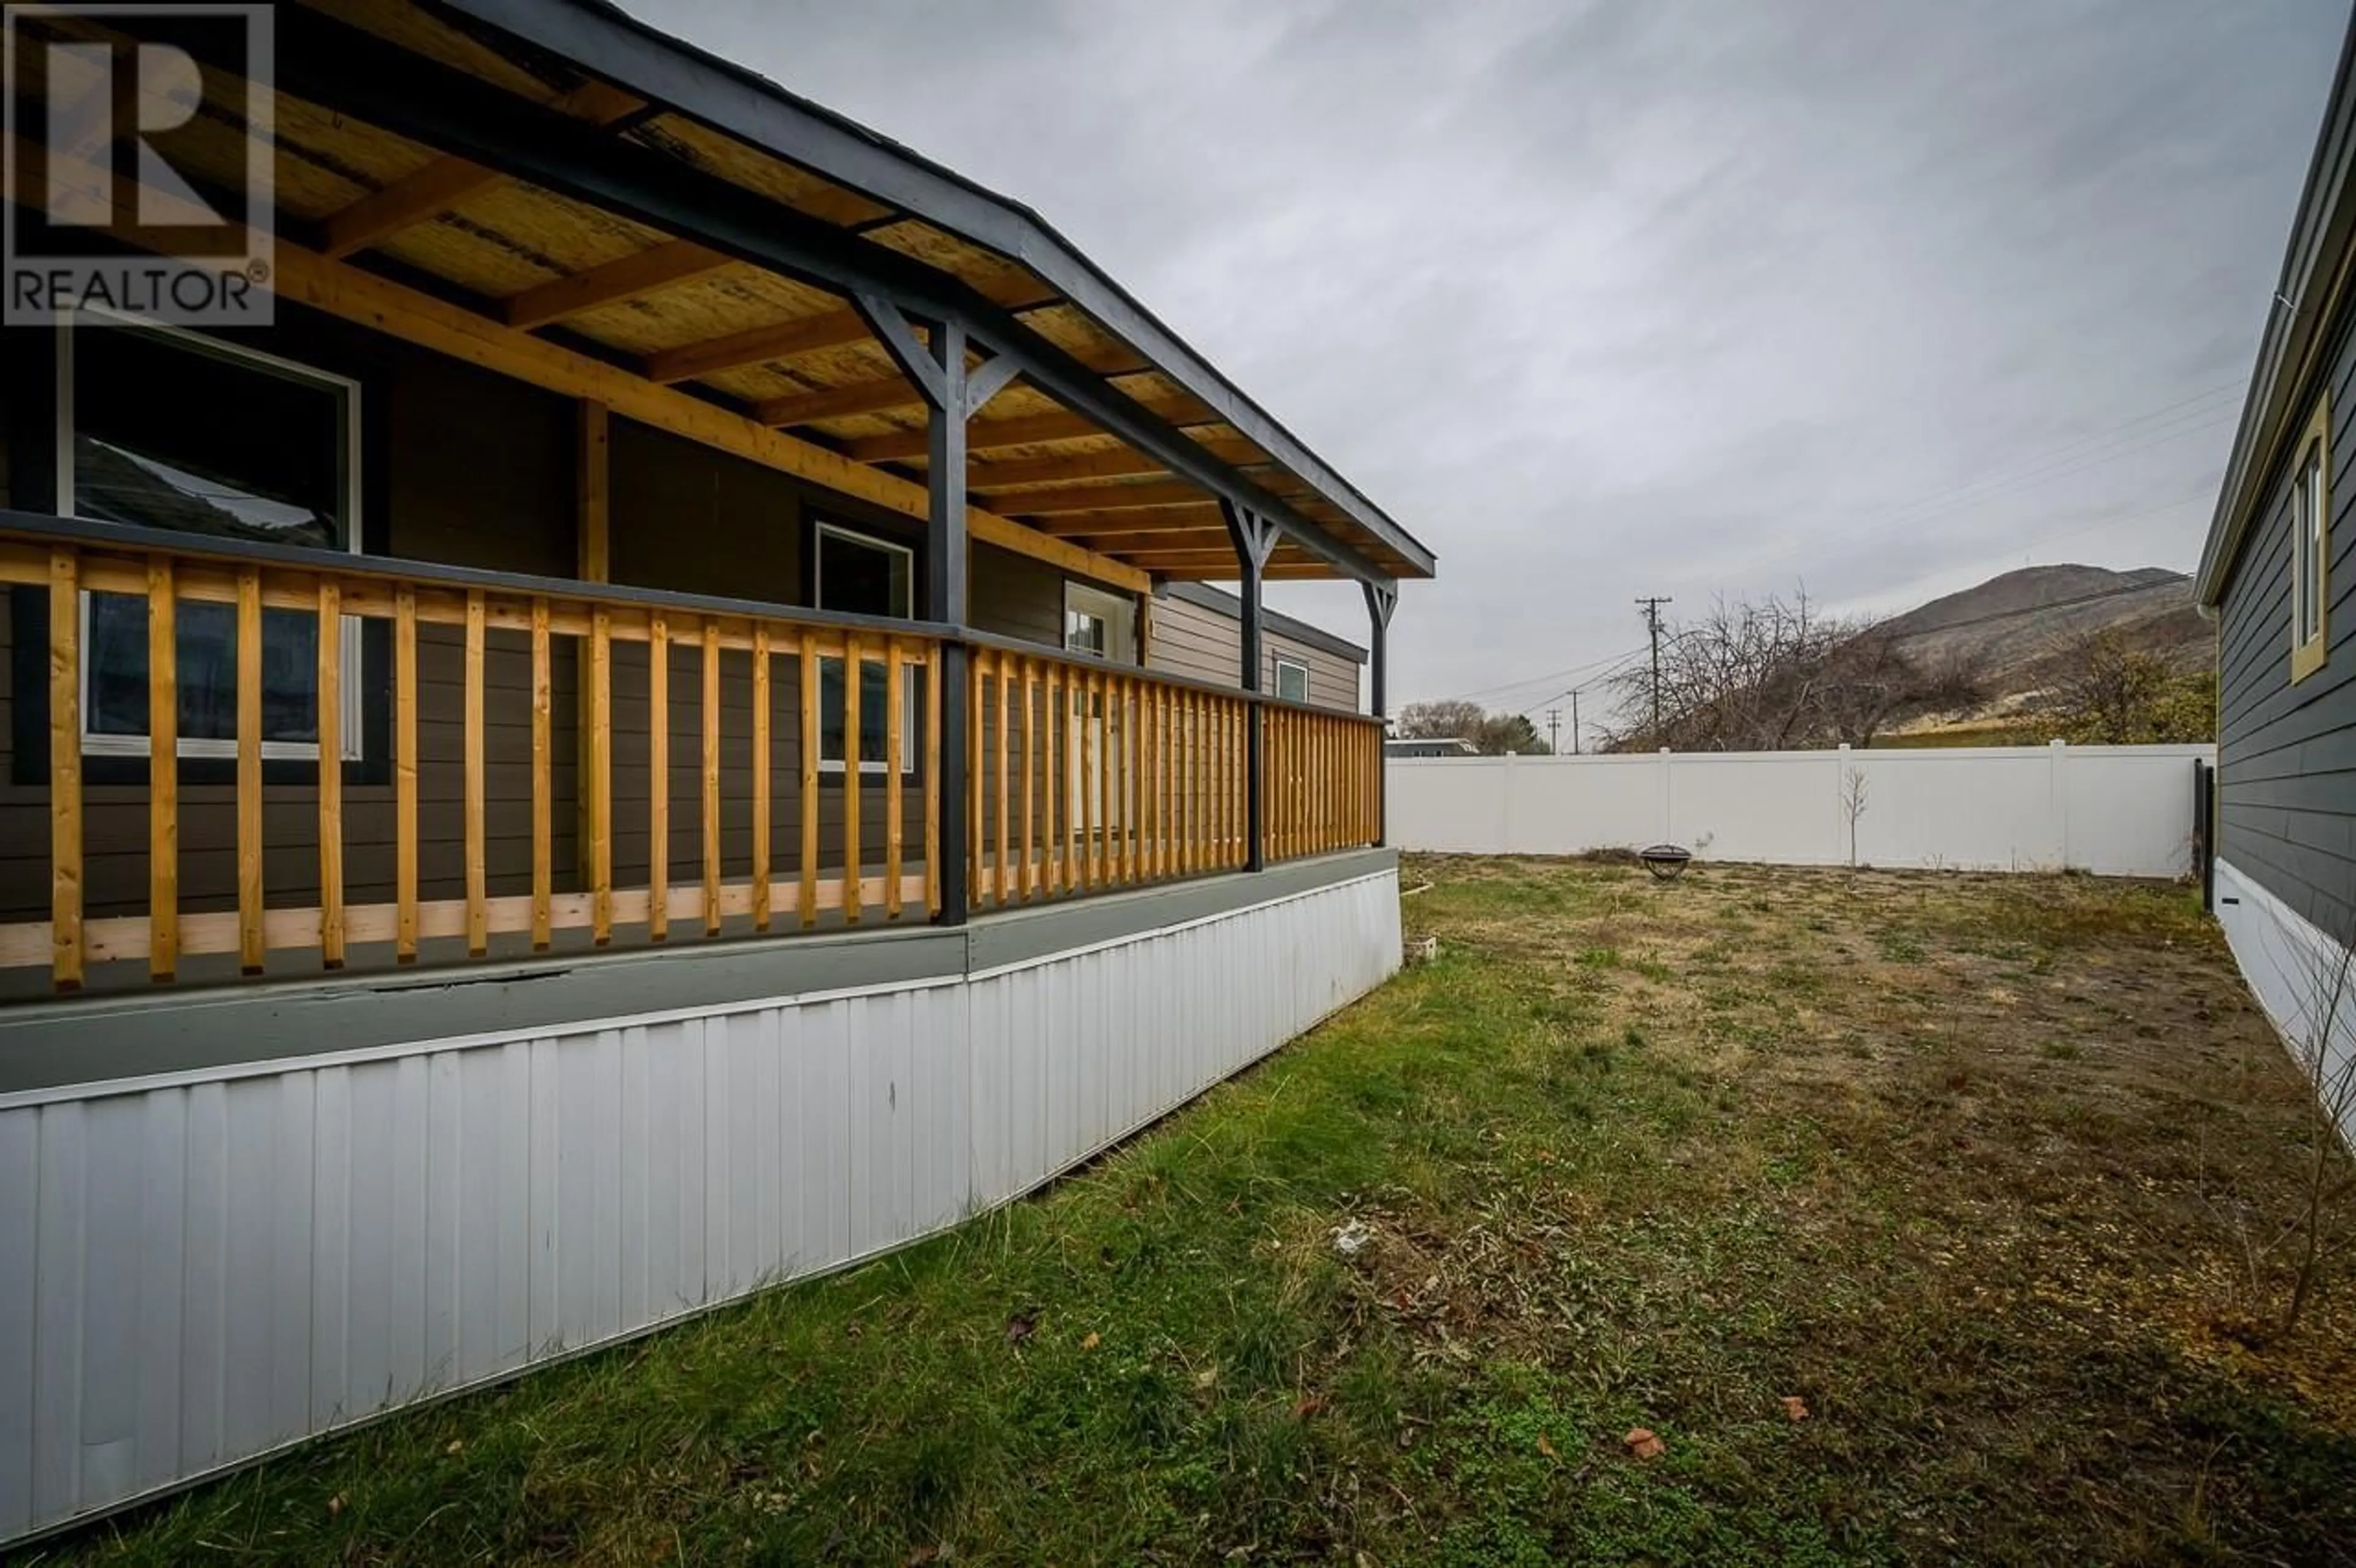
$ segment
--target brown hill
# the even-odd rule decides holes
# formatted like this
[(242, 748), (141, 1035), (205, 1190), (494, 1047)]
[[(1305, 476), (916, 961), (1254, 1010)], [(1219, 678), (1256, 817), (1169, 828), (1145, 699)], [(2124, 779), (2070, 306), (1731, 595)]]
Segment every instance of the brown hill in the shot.
[(2122, 571), (2075, 564), (2029, 568), (2008, 572), (1969, 589), (1932, 601), (1887, 623), (1905, 651), (1932, 667), (1961, 667), (1974, 670), (1987, 699), (1969, 713), (1945, 715), (1913, 726), (1910, 731), (2000, 722), (2037, 709), (2058, 664), (2080, 637), (2108, 630), (2187, 670), (2201, 668), (2213, 658), (2213, 629), (2195, 609), (2189, 576), (2149, 567)]

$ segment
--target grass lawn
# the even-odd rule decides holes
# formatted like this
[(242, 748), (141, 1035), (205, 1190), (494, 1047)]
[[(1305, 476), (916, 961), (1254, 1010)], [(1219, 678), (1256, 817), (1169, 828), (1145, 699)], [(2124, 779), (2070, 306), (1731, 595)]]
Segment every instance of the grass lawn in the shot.
[[(2317, 1132), (2297, 1083), (2186, 891), (2096, 880), (1696, 868), (1673, 885), (1609, 864), (1446, 859), (1407, 866), (1408, 936), (1438, 935), (1441, 955), (1042, 1198), (874, 1265), (772, 1294), (642, 1341), (329, 1442), (51, 1546), (51, 1560), (150, 1563), (1547, 1563), (1568, 1562), (2356, 1562), (2356, 1272), (2340, 1257), (2319, 1306), (2286, 1338), (2254, 1333), (2279, 1283), (2244, 1242), (2286, 1219), (2297, 1149)], [(1639, 1459), (1622, 1439), (1641, 1425), (1665, 1450)]]

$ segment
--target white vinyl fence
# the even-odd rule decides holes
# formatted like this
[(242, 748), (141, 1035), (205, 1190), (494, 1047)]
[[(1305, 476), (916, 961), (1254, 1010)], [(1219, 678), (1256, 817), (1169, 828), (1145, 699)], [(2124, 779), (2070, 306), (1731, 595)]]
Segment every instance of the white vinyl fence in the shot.
[(1855, 862), (1887, 868), (2016, 870), (2081, 869), (2104, 875), (2174, 877), (2190, 869), (2195, 760), (2214, 761), (2211, 745), (2104, 747), (2054, 744), (2043, 747), (1793, 752), (1391, 760), (1386, 767), (1389, 841), (1404, 850), (1563, 855), (1670, 842), (1705, 859), (1799, 865), (1845, 865), (1852, 861), (1852, 803)]

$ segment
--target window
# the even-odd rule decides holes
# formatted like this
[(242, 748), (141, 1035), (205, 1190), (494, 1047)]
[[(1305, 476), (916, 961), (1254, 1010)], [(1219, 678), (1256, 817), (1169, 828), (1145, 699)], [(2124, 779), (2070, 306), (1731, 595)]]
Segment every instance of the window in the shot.
[(2329, 554), (2329, 407), (2328, 396), (2319, 402), (2302, 443), (2293, 475), (2291, 515), (2292, 571), (2292, 628), (2291, 680), (2299, 681), (2323, 667), (2328, 654), (2328, 565)]
[(1306, 664), (1279, 656), (1275, 662), (1275, 696), (1285, 700), (1306, 703), (1308, 699), (1308, 671)]
[[(813, 600), (817, 609), (905, 620), (912, 617), (914, 554), (911, 549), (821, 522), (815, 525)], [(861, 661), (859, 759), (862, 773), (881, 773), (888, 767), (888, 672), (880, 658)], [(841, 658), (820, 659), (820, 767), (838, 773), (844, 768), (846, 721)], [(919, 677), (903, 671), (903, 773), (914, 773), (917, 751)]]
[[(359, 537), (356, 383), (177, 328), (82, 318), (58, 334), (59, 510), (61, 515), (270, 543), (356, 551)], [(139, 596), (97, 592), (82, 595), (84, 750), (95, 754), (148, 754), (147, 610)], [(182, 601), (175, 607), (181, 756), (233, 756), (236, 739), (236, 629), (233, 605)], [(316, 618), (298, 611), (265, 610), (262, 624), (262, 755), (275, 759), (316, 759)], [(340, 755), (360, 755), (359, 623), (346, 616)]]
[(1075, 582), (1066, 582), (1064, 593), (1064, 645), (1066, 649), (1121, 662), (1136, 661), (1136, 608), (1134, 599)]

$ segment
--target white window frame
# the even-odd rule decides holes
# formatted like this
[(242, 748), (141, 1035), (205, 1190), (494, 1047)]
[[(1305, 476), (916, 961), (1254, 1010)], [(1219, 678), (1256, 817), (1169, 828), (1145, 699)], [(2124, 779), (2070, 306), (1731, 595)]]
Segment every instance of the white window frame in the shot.
[[(1066, 579), (1064, 586), (1060, 643), (1066, 652), (1076, 652), (1121, 664), (1137, 664), (1137, 607), (1135, 598)], [(1100, 654), (1086, 649), (1076, 649), (1071, 643), (1071, 620), (1076, 613), (1096, 617), (1106, 626), (1108, 647)], [(1115, 645), (1117, 641), (1126, 643), (1126, 647)]]
[(2328, 392), (2319, 400), (2298, 448), (2292, 474), (2290, 516), (2291, 552), (2291, 629), (2290, 679), (2295, 685), (2324, 667), (2329, 653), (2330, 526), (2330, 405)]
[[(348, 553), (361, 555), (361, 386), (357, 380), (173, 325), (87, 307), (59, 318), (56, 332), (55, 435), (56, 510), (60, 517), (76, 516), (74, 433), (75, 399), (74, 341), (85, 330), (144, 331), (175, 341), (192, 352), (336, 392), (343, 403), (343, 506)], [(361, 760), (365, 741), (363, 652), (360, 617), (341, 616), (341, 663), (346, 674), (340, 694), (338, 752), (343, 762)], [(150, 757), (153, 737), (91, 731), (89, 658), (80, 660), (79, 704), (83, 718), (82, 750), (88, 755)], [(238, 743), (232, 739), (180, 736), (177, 754), (182, 758), (235, 758)], [(264, 740), (260, 748), (263, 761), (317, 762), (317, 742)], [(91, 649), (91, 592), (80, 593), (80, 648)], [(108, 325), (87, 328), (78, 316), (104, 316)]]
[[(909, 601), (893, 612), (895, 618), (913, 619), (913, 598), (916, 578), (916, 552), (912, 547), (823, 520), (812, 520), (815, 531), (810, 556), (812, 582), (810, 598), (814, 608), (825, 610), (821, 542), (828, 537), (900, 557), (905, 562)], [(901, 773), (904, 779), (916, 776), (917, 746), (904, 742), (919, 733), (919, 682), (903, 675), (903, 756)], [(844, 756), (826, 754), (824, 723), (820, 723), (819, 773), (839, 774), (847, 771)], [(889, 759), (862, 759), (858, 767), (862, 775), (888, 775)], [(830, 662), (840, 669), (844, 660), (821, 656), (821, 670)], [(844, 739), (846, 751), (857, 743), (846, 727)]]
[[(1280, 699), (1306, 704), (1309, 700), (1309, 667), (1305, 661), (1292, 658), (1280, 654), (1274, 659), (1273, 694)], [(1283, 689), (1285, 673), (1289, 670), (1298, 672), (1300, 678), (1300, 695), (1296, 697), (1286, 697)]]

